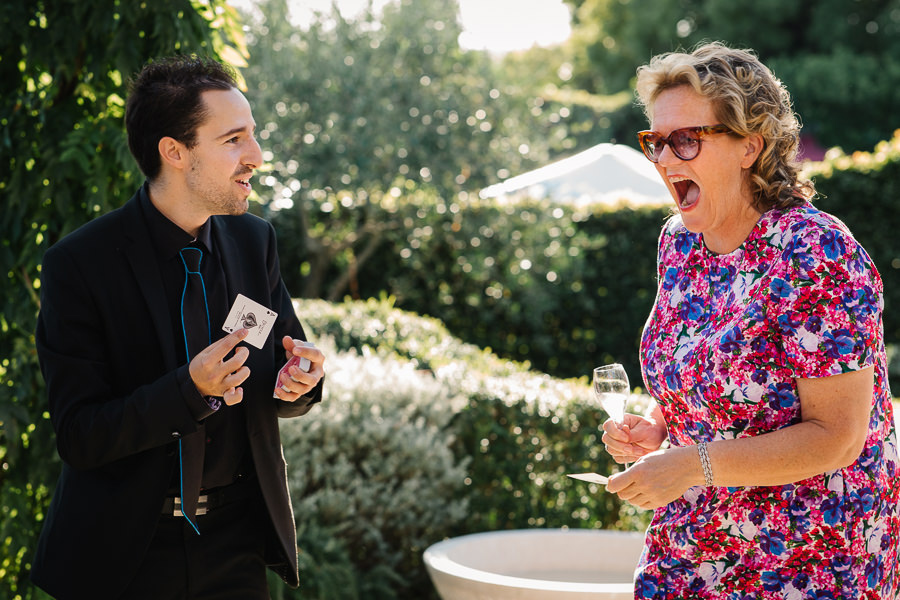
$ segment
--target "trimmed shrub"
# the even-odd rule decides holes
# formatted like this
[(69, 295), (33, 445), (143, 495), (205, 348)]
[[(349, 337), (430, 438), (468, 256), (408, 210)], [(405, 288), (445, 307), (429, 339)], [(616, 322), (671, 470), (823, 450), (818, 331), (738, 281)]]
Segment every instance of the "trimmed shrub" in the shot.
[[(609, 474), (619, 470), (602, 446), (600, 426), (607, 417), (597, 406), (586, 380), (559, 380), (540, 373), (521, 373), (497, 377), (489, 373), (468, 371), (464, 377), (457, 376), (468, 401), (452, 422), (457, 442), (454, 447), (458, 455), (472, 458), (466, 479), (470, 509), (468, 517), (457, 533), (540, 527), (639, 529), (646, 526), (649, 514), (637, 511), (597, 485), (578, 482), (567, 477), (567, 473), (590, 472)], [(648, 397), (633, 395), (629, 411), (641, 412), (646, 406)]]
[[(438, 321), (398, 310), (387, 300), (330, 304), (319, 300), (295, 301), (296, 312), (327, 355), (326, 399), (309, 417), (282, 422), (281, 429), (298, 527), (304, 598), (334, 599), (425, 598), (433, 593), (420, 557), (427, 546), (447, 537), (478, 531), (538, 527), (643, 528), (649, 514), (634, 510), (598, 486), (566, 478), (566, 473), (590, 471), (609, 473), (618, 469), (603, 450), (598, 427), (605, 416), (595, 405), (587, 379), (558, 380), (455, 339)], [(631, 410), (644, 410), (648, 398), (633, 394)]]
[[(881, 273), (885, 286), (885, 308), (884, 315), (885, 339), (890, 344), (900, 344), (900, 238), (895, 231), (900, 218), (900, 128), (890, 140), (879, 143), (872, 152), (855, 152), (848, 156), (839, 149), (830, 150), (824, 162), (810, 164), (804, 174), (813, 179), (820, 194), (814, 203), (820, 208), (841, 218), (869, 253)], [(892, 377), (896, 390), (900, 382), (900, 372), (893, 372)]]
[[(325, 346), (328, 357), (327, 398), (309, 417), (282, 421), (281, 428), (303, 564), (303, 597), (371, 599), (418, 596), (414, 591), (429, 588), (420, 555), (429, 544), (446, 536), (465, 518), (467, 507), (463, 484), (467, 460), (452, 453), (453, 431), (447, 425), (462, 401), (430, 374), (416, 369), (414, 363), (371, 353), (338, 352)], [(353, 565), (354, 577), (347, 578), (345, 560)]]

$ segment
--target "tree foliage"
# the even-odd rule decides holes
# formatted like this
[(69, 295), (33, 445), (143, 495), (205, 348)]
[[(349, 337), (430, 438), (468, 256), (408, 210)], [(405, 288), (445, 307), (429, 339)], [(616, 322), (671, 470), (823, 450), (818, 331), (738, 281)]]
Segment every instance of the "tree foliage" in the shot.
[(49, 245), (95, 216), (124, 203), (142, 180), (126, 146), (123, 118), (127, 79), (149, 59), (169, 54), (194, 52), (239, 60), (244, 47), (236, 13), (221, 0), (161, 0), (146, 3), (64, 0), (36, 0), (8, 3), (0, 13), (3, 34), (0, 49), (0, 207), (2, 295), (0, 318), (0, 508), (0, 597), (23, 598), (35, 593), (26, 582), (35, 536), (46, 509), (58, 466), (32, 335), (39, 306), (41, 256)]
[[(457, 3), (440, 0), (403, 0), (386, 5), (379, 16), (369, 11), (349, 20), (336, 10), (318, 15), (306, 29), (292, 24), (285, 0), (264, 0), (248, 18), (250, 59), (246, 73), (249, 94), (272, 169), (262, 180), (261, 200), (297, 238), (304, 257), (298, 286), (291, 289), (302, 296), (335, 299), (354, 292), (353, 275), (402, 223), (373, 208), (373, 198), (423, 184), (447, 198), (474, 191), (547, 162), (551, 157), (608, 139), (617, 124), (607, 116), (630, 102), (630, 96), (578, 99), (553, 82), (553, 71), (565, 75), (566, 65), (543, 67), (541, 76), (534, 75), (539, 64), (554, 65), (561, 53), (550, 50), (497, 63), (485, 52), (463, 50), (458, 43)], [(315, 220), (321, 212), (329, 213), (327, 227)], [(332, 214), (343, 207), (340, 220)]]
[(499, 170), (511, 171), (547, 157), (539, 146), (522, 151), (518, 147), (526, 142), (518, 111), (496, 86), (486, 54), (464, 51), (458, 45), (457, 2), (404, 0), (386, 5), (379, 18), (369, 12), (349, 20), (336, 11), (318, 16), (306, 29), (291, 24), (285, 0), (265, 0), (251, 23), (248, 40), (251, 56), (246, 74), (249, 96), (262, 129), (261, 138), (274, 157), (273, 174), (280, 182), (275, 199), (326, 189), (388, 189), (398, 177), (429, 183), (444, 191), (481, 187), (497, 180)]
[[(292, 219), (307, 255), (301, 287), (292, 290), (306, 297), (339, 298), (349, 291), (349, 270), (365, 261), (397, 222), (373, 220), (367, 197), (410, 182), (428, 184), (449, 197), (466, 189), (477, 189), (523, 171), (548, 158), (547, 143), (533, 132), (535, 117), (519, 96), (509, 96), (496, 80), (490, 60), (483, 52), (466, 52), (458, 46), (457, 2), (406, 0), (388, 4), (377, 18), (371, 10), (349, 20), (335, 10), (318, 16), (306, 29), (291, 24), (285, 0), (265, 0), (249, 19), (250, 64), (246, 72), (248, 92), (272, 168), (259, 195), (270, 210), (282, 210), (279, 218)], [(331, 192), (341, 192), (354, 209), (340, 230), (318, 227), (312, 220)], [(344, 271), (328, 282), (328, 265), (344, 264)]]
[(849, 2), (842, 0), (758, 0), (752, 3), (729, 0), (569, 0), (577, 15), (573, 38), (575, 60), (572, 86), (598, 93), (610, 93), (630, 88), (637, 67), (658, 53), (691, 48), (702, 41), (721, 40), (733, 46), (752, 47), (786, 84), (808, 131), (824, 146), (842, 146), (848, 150), (869, 149), (900, 124), (900, 68), (895, 60), (900, 53), (900, 0), (868, 0)]

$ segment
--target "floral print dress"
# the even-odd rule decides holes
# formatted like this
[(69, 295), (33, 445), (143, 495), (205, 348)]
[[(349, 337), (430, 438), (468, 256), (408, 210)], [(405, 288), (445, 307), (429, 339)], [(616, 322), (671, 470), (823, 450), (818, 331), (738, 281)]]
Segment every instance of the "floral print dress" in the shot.
[(715, 255), (706, 249), (701, 235), (688, 232), (677, 215), (668, 221), (660, 238), (657, 299), (642, 336), (641, 359), (645, 384), (666, 417), (670, 444), (677, 446), (760, 435), (800, 422), (802, 413), (794, 378), (824, 377), (874, 366), (875, 386), (868, 434), (863, 452), (853, 465), (783, 486), (726, 488), (691, 487), (681, 498), (655, 511), (635, 578), (636, 598), (820, 599), (855, 598), (898, 598), (898, 543), (900, 539), (898, 453), (887, 374), (881, 315), (883, 307), (881, 278), (868, 255), (839, 220), (807, 204), (803, 207), (765, 212), (741, 247), (729, 254)]

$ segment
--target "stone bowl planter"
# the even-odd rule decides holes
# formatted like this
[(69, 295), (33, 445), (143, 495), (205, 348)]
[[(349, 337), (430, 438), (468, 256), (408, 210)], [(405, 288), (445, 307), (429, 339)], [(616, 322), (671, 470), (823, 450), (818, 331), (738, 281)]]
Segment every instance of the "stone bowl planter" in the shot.
[(430, 546), (424, 553), (424, 562), (441, 600), (565, 600), (576, 599), (631, 600), (633, 596), (633, 573), (643, 546), (643, 533), (600, 530), (527, 529), (479, 533), (449, 539)]

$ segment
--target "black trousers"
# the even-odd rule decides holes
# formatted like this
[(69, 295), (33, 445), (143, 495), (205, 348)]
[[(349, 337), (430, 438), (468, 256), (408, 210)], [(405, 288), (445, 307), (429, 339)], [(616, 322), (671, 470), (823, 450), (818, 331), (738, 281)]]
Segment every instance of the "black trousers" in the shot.
[(161, 516), (152, 542), (139, 571), (122, 596), (120, 600), (270, 600), (264, 556), (266, 531), (271, 527), (261, 494), (258, 490), (252, 496), (220, 507), (196, 518), (195, 522), (200, 530), (199, 536), (183, 517)]

